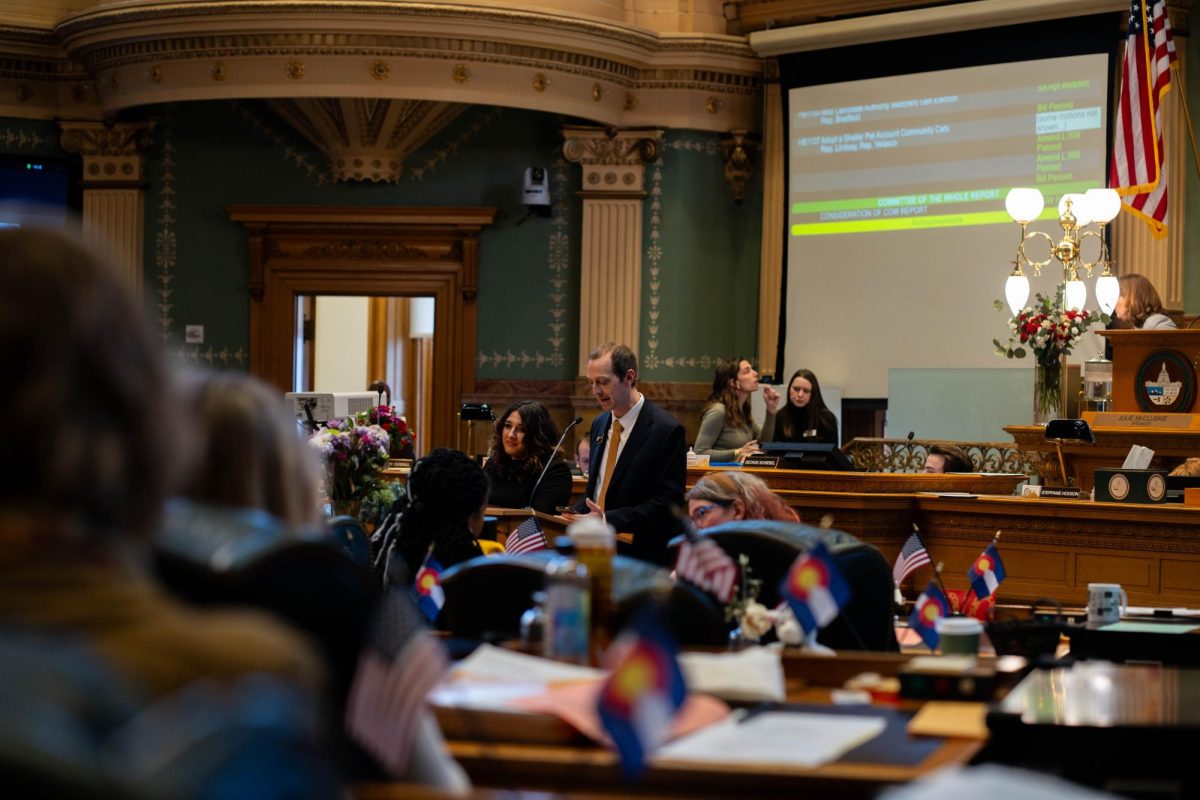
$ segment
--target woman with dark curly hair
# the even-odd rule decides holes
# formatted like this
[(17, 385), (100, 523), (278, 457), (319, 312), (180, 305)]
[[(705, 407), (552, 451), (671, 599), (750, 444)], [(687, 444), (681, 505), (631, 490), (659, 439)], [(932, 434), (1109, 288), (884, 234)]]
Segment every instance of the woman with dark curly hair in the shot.
[[(497, 420), (485, 469), (491, 485), (490, 505), (504, 508), (531, 508), (550, 514), (556, 513), (557, 508), (567, 504), (571, 495), (572, 481), (569, 465), (554, 452), (559, 435), (545, 406), (538, 401), (522, 401), (511, 404)], [(537, 484), (544, 469), (545, 477)]]
[(824, 403), (817, 377), (810, 369), (798, 369), (789, 380), (786, 405), (780, 413), (775, 432), (775, 441), (788, 442), (839, 444), (837, 419)]
[[(388, 582), (412, 581), (429, 554), (445, 569), (482, 554), (478, 539), (484, 524), (484, 511), (488, 498), (488, 479), (473, 459), (455, 450), (436, 448), (416, 463), (408, 478), (405, 494), (395, 503), (376, 531), (375, 542), (381, 557), (376, 561)], [(399, 554), (408, 574), (400, 577), (393, 554)]]

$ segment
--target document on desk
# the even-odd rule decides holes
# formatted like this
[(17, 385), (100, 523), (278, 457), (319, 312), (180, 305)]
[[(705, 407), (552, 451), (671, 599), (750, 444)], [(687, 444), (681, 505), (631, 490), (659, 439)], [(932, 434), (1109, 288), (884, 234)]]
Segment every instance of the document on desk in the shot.
[(812, 768), (835, 760), (847, 752), (877, 737), (886, 727), (886, 721), (879, 717), (769, 711), (754, 715), (742, 722), (731, 717), (662, 747), (654, 759), (660, 761), (681, 761), (749, 765), (780, 765)]

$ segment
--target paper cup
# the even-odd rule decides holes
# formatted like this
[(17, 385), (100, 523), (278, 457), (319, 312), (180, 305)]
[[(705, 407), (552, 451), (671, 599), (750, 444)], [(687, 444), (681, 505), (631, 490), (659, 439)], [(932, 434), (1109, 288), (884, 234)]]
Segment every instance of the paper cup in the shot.
[(969, 617), (944, 617), (937, 620), (936, 627), (940, 638), (939, 645), (942, 653), (948, 655), (976, 655), (978, 651), (980, 636), (983, 630), (983, 625), (979, 620)]

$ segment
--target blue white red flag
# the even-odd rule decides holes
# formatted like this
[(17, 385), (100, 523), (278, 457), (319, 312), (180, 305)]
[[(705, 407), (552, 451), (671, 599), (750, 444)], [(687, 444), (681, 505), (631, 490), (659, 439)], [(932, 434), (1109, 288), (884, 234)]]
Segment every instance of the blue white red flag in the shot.
[(783, 583), (781, 593), (788, 603), (806, 636), (824, 627), (838, 616), (840, 608), (851, 598), (849, 586), (823, 543), (818, 542), (811, 550), (798, 556)]
[(931, 564), (931, 559), (919, 536), (914, 524), (914, 530), (904, 544), (893, 567), (893, 575), (894, 581), (897, 586), (910, 574), (921, 566)]
[(443, 568), (430, 552), (422, 563), (416, 574), (413, 586), (413, 595), (418, 607), (431, 623), (435, 621), (445, 602), (445, 596), (441, 584), (441, 576)]
[(713, 540), (701, 538), (694, 543), (686, 540), (680, 547), (675, 569), (676, 578), (684, 580), (713, 595), (722, 603), (728, 603), (732, 595), (738, 574), (738, 568), (728, 554)]
[(507, 538), (504, 545), (506, 554), (518, 554), (547, 549), (547, 542), (544, 534), (540, 528), (536, 517), (531, 517), (519, 525)]
[(1162, 239), (1167, 233), (1167, 180), (1164, 171), (1164, 151), (1162, 133), (1162, 100), (1171, 87), (1171, 71), (1177, 68), (1177, 59), (1165, 0), (1132, 0), (1130, 10), (1121, 84), (1113, 123), (1114, 139), (1109, 184), (1122, 195), (1124, 208), (1151, 225), (1155, 236)]
[(650, 610), (638, 617), (613, 645), (616, 652), (625, 651), (620, 661), (613, 669), (601, 690), (598, 701), (599, 718), (617, 749), (623, 768), (628, 775), (635, 776), (642, 772), (647, 756), (665, 741), (676, 713), (683, 704), (687, 693), (685, 681), (676, 657), (676, 645), (655, 611)]
[(1006, 576), (1005, 568), (999, 554), (994, 540), (977, 558), (968, 572), (968, 579), (977, 597), (982, 600), (993, 594), (1000, 583)]
[(407, 772), (413, 749), (420, 735), (422, 718), (426, 713), (426, 698), (430, 690), (440, 681), (448, 666), (448, 659), (440, 643), (430, 635), (420, 613), (406, 591), (398, 587), (386, 591), (375, 610), (347, 700), (345, 722), (350, 735), (383, 764), (393, 776), (402, 776)]
[(931, 581), (925, 591), (919, 596), (909, 617), (909, 626), (919, 634), (927, 646), (932, 650), (937, 648), (940, 638), (936, 625), (939, 618), (950, 616), (950, 606), (949, 601), (937, 585), (935, 581)]

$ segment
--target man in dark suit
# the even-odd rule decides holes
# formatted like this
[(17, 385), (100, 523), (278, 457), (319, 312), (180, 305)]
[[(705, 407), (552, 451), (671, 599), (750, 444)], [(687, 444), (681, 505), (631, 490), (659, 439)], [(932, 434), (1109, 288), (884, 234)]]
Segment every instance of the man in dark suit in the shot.
[(632, 556), (659, 564), (667, 563), (667, 543), (677, 528), (671, 506), (682, 506), (686, 467), (685, 429), (674, 417), (648, 401), (637, 389), (637, 357), (628, 346), (609, 343), (591, 352), (586, 366), (590, 389), (604, 412), (593, 421), (589, 437), (591, 446), (589, 478), (586, 495), (567, 516), (572, 519), (588, 513), (602, 516), (618, 532), (633, 533)]

